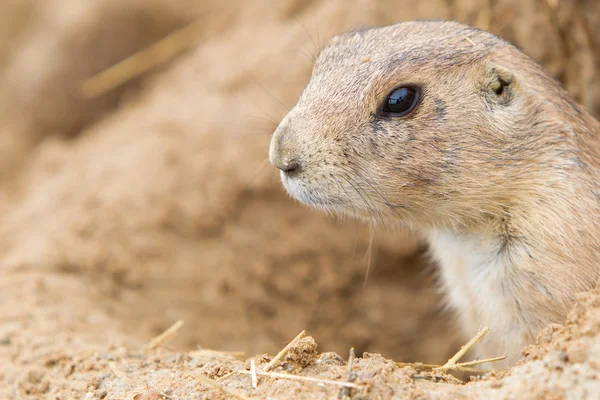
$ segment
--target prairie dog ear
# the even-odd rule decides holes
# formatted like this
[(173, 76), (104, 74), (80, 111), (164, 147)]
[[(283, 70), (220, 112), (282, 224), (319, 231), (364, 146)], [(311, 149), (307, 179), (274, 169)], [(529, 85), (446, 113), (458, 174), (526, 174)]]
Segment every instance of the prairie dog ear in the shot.
[(483, 90), (488, 98), (496, 103), (503, 104), (509, 103), (514, 94), (516, 84), (515, 79), (515, 75), (509, 70), (496, 64), (490, 63), (485, 66), (485, 73), (483, 85)]

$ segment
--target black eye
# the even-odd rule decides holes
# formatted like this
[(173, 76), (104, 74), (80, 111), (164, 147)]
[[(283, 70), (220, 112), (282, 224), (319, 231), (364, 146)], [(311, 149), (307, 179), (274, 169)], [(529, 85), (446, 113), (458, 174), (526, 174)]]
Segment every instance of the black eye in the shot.
[(405, 115), (414, 109), (418, 100), (418, 92), (416, 88), (410, 87), (399, 87), (391, 92), (385, 102), (383, 110), (388, 113), (399, 115)]

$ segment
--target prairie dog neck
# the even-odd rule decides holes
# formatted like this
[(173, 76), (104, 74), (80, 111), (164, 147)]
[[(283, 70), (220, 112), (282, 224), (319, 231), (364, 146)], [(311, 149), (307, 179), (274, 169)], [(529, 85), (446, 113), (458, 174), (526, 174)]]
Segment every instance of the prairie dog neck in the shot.
[[(520, 326), (524, 321), (514, 314), (514, 299), (511, 291), (507, 291), (507, 276), (514, 267), (507, 259), (503, 250), (504, 243), (499, 237), (470, 234), (459, 234), (441, 229), (433, 229), (425, 233), (431, 256), (438, 265), (439, 279), (446, 295), (448, 304), (458, 315), (463, 333), (467, 336), (473, 336), (482, 325), (494, 326), (494, 337), (501, 339), (488, 344), (498, 349), (496, 354), (480, 354), (485, 357), (490, 357), (508, 355), (507, 366), (516, 361), (520, 355), (518, 349), (525, 345), (517, 333), (528, 327)], [(516, 341), (520, 346), (507, 346), (507, 342), (515, 345)]]

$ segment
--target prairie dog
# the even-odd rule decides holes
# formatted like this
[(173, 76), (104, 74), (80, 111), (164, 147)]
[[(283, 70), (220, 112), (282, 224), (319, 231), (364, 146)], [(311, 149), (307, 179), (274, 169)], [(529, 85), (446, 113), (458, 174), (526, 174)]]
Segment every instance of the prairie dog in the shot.
[(398, 225), (418, 233), (427, 241), (450, 307), (456, 311), (464, 336), (473, 337), (481, 325), (488, 325), (491, 331), (477, 348), (480, 358), (508, 354), (504, 367), (518, 360), (521, 348), (533, 342), (543, 326), (564, 321), (576, 294), (594, 287), (600, 274), (600, 124), (569, 97), (564, 90), (531, 59), (509, 43), (492, 34), (454, 22), (406, 22), (391, 26), (355, 31), (334, 37), (317, 57), (310, 81), (293, 109), (284, 118), (272, 136), (269, 161), (280, 170), (282, 183), (291, 196), (306, 204), (335, 213), (363, 218), (376, 224)]

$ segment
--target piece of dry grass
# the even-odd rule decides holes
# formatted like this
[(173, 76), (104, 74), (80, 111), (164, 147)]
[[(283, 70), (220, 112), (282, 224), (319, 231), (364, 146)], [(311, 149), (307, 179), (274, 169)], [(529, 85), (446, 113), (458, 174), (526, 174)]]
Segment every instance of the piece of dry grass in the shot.
[(251, 400), (242, 394), (235, 391), (226, 387), (207, 377), (199, 375), (191, 374), (192, 373), (182, 372), (186, 375), (197, 380), (204, 385), (211, 388), (219, 391), (227, 395), (235, 398), (241, 400)]
[(485, 326), (480, 328), (478, 332), (466, 345), (462, 346), (460, 350), (442, 366), (438, 368), (435, 368), (435, 370), (442, 371), (453, 369), (458, 361), (484, 337), (489, 331), (489, 327)]
[(445, 373), (441, 373), (437, 375), (430, 372), (426, 375), (421, 375), (417, 374), (412, 377), (415, 379), (421, 379), (431, 381), (435, 383), (439, 381), (449, 382), (453, 383), (457, 385), (463, 385), (467, 383), (459, 379), (450, 374)]
[(170, 34), (166, 37), (88, 79), (84, 81), (81, 87), (81, 92), (84, 98), (91, 99), (99, 96), (127, 82), (159, 65), (173, 58), (196, 42), (205, 21), (196, 21)]
[(251, 368), (250, 372), (251, 372), (252, 383), (252, 388), (255, 389), (257, 388), (258, 383), (258, 379), (256, 371), (256, 367), (254, 359), (253, 358), (250, 362)]
[[(405, 367), (409, 367), (413, 368), (417, 370), (432, 370), (443, 366), (439, 364), (426, 364), (418, 362), (411, 363), (407, 362), (395, 362), (396, 365), (401, 368)], [(452, 370), (476, 373), (484, 374), (482, 373), (489, 373), (490, 371), (485, 370), (477, 368), (471, 368), (467, 366), (463, 366), (459, 364)]]
[(174, 338), (176, 336), (177, 332), (184, 324), (183, 320), (179, 320), (174, 324), (159, 335), (150, 341), (148, 345), (146, 346), (146, 350), (153, 350), (163, 345)]
[(114, 362), (109, 362), (108, 364), (111, 371), (117, 378), (124, 381), (128, 381), (128, 379), (126, 373), (120, 370)]
[(471, 366), (492, 362), (500, 361), (506, 359), (507, 356), (499, 356), (497, 357), (489, 358), (485, 359), (469, 361), (470, 362), (457, 363), (454, 367), (463, 368)]
[[(260, 376), (264, 376), (277, 379), (284, 379), (298, 381), (304, 381), (327, 385), (332, 385), (351, 388), (358, 389), (362, 388), (362, 386), (354, 383), (343, 381), (339, 381), (326, 379), (322, 379), (304, 376), (295, 375), (284, 373), (271, 372), (267, 372), (257, 371), (256, 374)], [(236, 371), (241, 374), (251, 374), (251, 371), (242, 371)]]
[(477, 368), (472, 368), (472, 366), (498, 361), (506, 359), (506, 356), (502, 356), (479, 360), (475, 360), (466, 362), (459, 363), (457, 362), (489, 332), (489, 328), (485, 326), (478, 331), (477, 335), (470, 340), (466, 345), (462, 346), (460, 350), (450, 359), (443, 365), (416, 363), (411, 363), (397, 362), (396, 365), (400, 367), (408, 366), (417, 369), (426, 369), (434, 371), (443, 372), (450, 370), (478, 373), (489, 373), (489, 371)]
[[(491, 372), (492, 371), (476, 368), (471, 368), (471, 366), (492, 362), (498, 361), (506, 359), (506, 356), (495, 357), (486, 359), (476, 360), (461, 363), (457, 363), (451, 368), (446, 369), (451, 370), (478, 373), (482, 374)], [(445, 366), (437, 364), (425, 364), (417, 362), (413, 363), (400, 362), (396, 362), (397, 366), (402, 368), (408, 366), (417, 369), (440, 370)]]
[(197, 348), (197, 352), (200, 353), (206, 353), (220, 355), (226, 355), (231, 356), (238, 359), (242, 359), (246, 356), (245, 352), (241, 351), (228, 351), (209, 349), (203, 348), (199, 346)]
[(277, 363), (286, 355), (292, 345), (296, 343), (299, 340), (305, 337), (306, 336), (306, 332), (307, 331), (303, 330), (278, 353), (265, 367), (264, 370), (266, 372), (270, 371), (275, 365)]
[[(346, 382), (352, 382), (356, 379), (356, 375), (353, 372), (353, 368), (355, 357), (355, 352), (354, 348), (350, 348), (347, 369), (347, 377)], [(339, 399), (351, 398), (351, 388), (347, 387), (343, 387), (338, 396)]]
[(483, 326), (478, 332), (466, 345), (462, 346), (460, 350), (442, 366), (434, 368), (435, 371), (441, 371), (454, 370), (480, 364), (502, 360), (506, 358), (506, 356), (502, 356), (498, 357), (481, 360), (476, 360), (462, 363), (458, 363), (459, 360), (482, 339), (489, 331), (489, 327)]
[(464, 40), (468, 42), (474, 47), (476, 47), (476, 43), (473, 40), (466, 36), (463, 36)]

